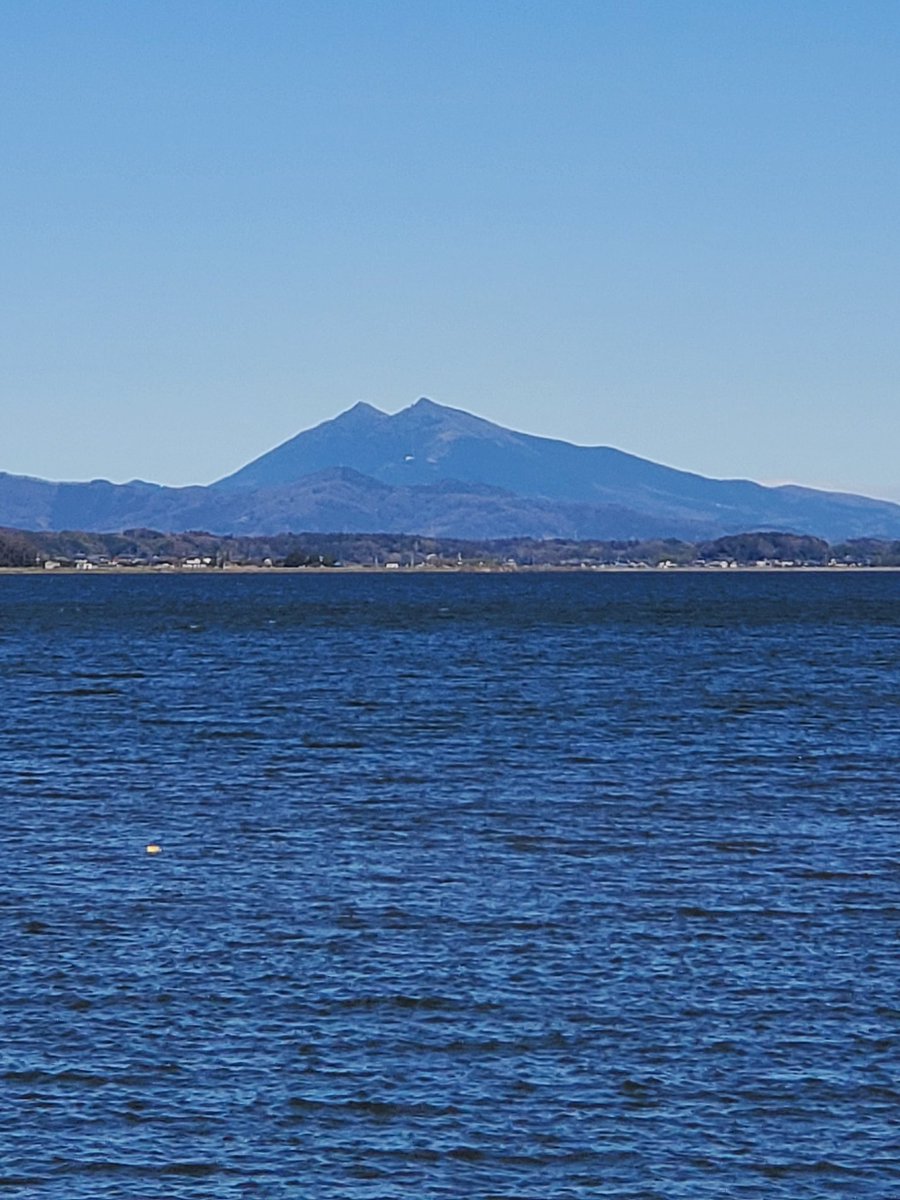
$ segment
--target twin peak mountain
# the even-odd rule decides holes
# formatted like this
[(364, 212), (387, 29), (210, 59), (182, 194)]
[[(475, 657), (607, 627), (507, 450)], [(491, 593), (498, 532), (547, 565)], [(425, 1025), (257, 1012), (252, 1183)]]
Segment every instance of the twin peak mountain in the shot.
[(900, 506), (883, 501), (792, 486), (767, 487), (745, 480), (716, 480), (667, 467), (606, 446), (587, 447), (512, 431), (473, 415), (423, 399), (391, 416), (362, 401), (333, 419), (305, 431), (210, 486), (171, 488), (140, 482), (118, 485), (101, 480), (88, 483), (57, 483), (0, 473), (0, 525), (34, 530), (69, 529), (104, 532), (143, 527), (167, 531), (204, 529), (217, 534), (263, 535), (284, 532), (385, 532), (474, 539), (521, 537), (595, 539), (674, 537), (695, 540), (760, 529), (819, 535), (832, 542), (859, 536), (900, 538)]

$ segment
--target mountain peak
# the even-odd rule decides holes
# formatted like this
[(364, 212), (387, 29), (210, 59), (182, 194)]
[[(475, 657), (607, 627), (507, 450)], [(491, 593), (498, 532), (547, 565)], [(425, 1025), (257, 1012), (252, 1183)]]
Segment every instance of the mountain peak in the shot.
[(470, 413), (465, 410), (438, 403), (427, 397), (420, 397), (416, 402), (394, 414), (391, 420), (395, 422), (397, 429), (414, 429), (443, 430), (446, 435), (458, 435), (467, 433), (477, 438), (498, 436), (518, 436), (487, 420)]
[(381, 418), (387, 415), (381, 410), (367, 402), (359, 400), (335, 419), (347, 418), (352, 416), (368, 418), (375, 417)]

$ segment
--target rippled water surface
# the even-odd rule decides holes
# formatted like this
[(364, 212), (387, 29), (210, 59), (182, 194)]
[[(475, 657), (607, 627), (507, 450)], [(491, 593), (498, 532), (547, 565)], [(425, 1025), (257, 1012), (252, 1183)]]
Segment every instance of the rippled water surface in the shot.
[(50, 1200), (253, 1197), (358, 1200), (779, 1197), (896, 1197), (898, 798), (900, 782), (900, 577), (892, 574), (444, 576), (295, 575), (0, 578), (0, 794), (4, 824), (0, 881), (0, 1192)]

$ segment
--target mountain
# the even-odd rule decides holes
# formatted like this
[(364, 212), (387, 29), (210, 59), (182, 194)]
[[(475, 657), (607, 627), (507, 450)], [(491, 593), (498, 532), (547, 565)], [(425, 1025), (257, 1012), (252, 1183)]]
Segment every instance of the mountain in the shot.
[(746, 480), (717, 480), (667, 467), (610, 447), (587, 447), (512, 431), (476, 416), (423, 399), (392, 416), (364, 403), (293, 438), (213, 485), (218, 489), (281, 486), (314, 472), (344, 466), (393, 486), (426, 486), (448, 480), (503, 489), (518, 496), (565, 505), (587, 506), (598, 512), (608, 506), (630, 514), (629, 521), (643, 519), (664, 527), (676, 536), (706, 536), (762, 528), (807, 532), (833, 538), (856, 536), (876, 528), (881, 536), (895, 537), (900, 530), (900, 506), (881, 501), (790, 486), (768, 487)]
[(303, 432), (211, 486), (172, 488), (141, 482), (117, 485), (101, 480), (84, 483), (57, 483), (0, 473), (0, 525), (37, 530), (70, 529), (109, 531), (143, 527), (171, 530), (206, 529), (216, 533), (271, 534), (291, 530), (317, 532), (392, 532), (478, 539), (508, 537), (625, 538), (682, 537), (690, 541), (761, 528), (814, 535), (833, 541), (860, 536), (900, 538), (900, 506), (888, 502), (791, 486), (772, 488), (744, 480), (717, 480), (663, 466), (610, 447), (586, 447), (512, 431), (465, 412), (423, 399), (392, 416), (362, 402), (335, 418)]

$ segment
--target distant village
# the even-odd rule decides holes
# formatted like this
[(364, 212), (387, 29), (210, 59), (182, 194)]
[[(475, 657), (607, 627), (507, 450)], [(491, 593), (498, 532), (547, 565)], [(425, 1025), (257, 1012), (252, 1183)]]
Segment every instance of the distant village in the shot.
[(900, 542), (875, 539), (856, 539), (833, 545), (815, 537), (776, 532), (741, 533), (695, 544), (675, 539), (611, 541), (521, 538), (478, 541), (389, 534), (284, 534), (268, 537), (219, 536), (201, 531), (169, 534), (147, 529), (102, 534), (76, 531), (53, 532), (0, 529), (0, 568), (22, 570), (104, 572), (128, 571), (201, 572), (248, 570), (490, 571), (557, 570), (627, 570), (830, 569), (900, 567)]

